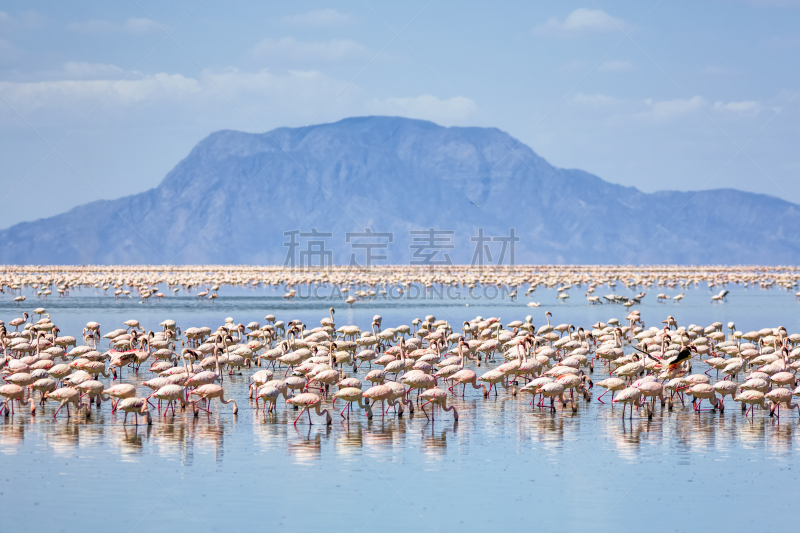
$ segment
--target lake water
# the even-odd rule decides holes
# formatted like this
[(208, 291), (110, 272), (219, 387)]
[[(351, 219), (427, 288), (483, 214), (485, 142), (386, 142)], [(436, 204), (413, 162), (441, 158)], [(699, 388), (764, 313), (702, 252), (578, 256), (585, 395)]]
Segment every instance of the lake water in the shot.
[[(226, 395), (239, 401), (240, 413), (234, 417), (229, 406), (195, 418), (188, 412), (154, 420), (153, 426), (125, 426), (107, 403), (88, 420), (52, 418), (53, 402), (32, 417), (25, 413), (0, 420), (0, 531), (171, 531), (320, 530), (343, 531), (486, 531), (531, 529), (549, 531), (769, 531), (789, 528), (798, 483), (800, 428), (796, 411), (776, 421), (761, 411), (748, 420), (732, 400), (724, 412), (694, 414), (690, 407), (657, 412), (652, 420), (638, 417), (622, 420), (620, 407), (583, 401), (577, 413), (532, 409), (526, 396), (512, 398), (506, 391), (485, 400), (476, 389), (454, 402), (461, 416), (457, 423), (445, 412), (429, 423), (422, 413), (369, 421), (356, 409), (348, 424), (335, 414), (331, 427), (315, 416), (311, 427), (304, 416), (296, 427), (291, 424), (297, 413), (279, 401), (277, 416), (266, 418), (246, 400), (250, 370), (225, 380)], [(65, 335), (77, 336), (89, 320), (100, 322), (104, 333), (135, 317), (148, 330), (169, 317), (182, 326), (219, 326), (228, 315), (238, 322), (260, 321), (270, 312), (285, 321), (297, 318), (314, 328), (332, 303), (324, 300), (284, 301), (283, 289), (223, 287), (214, 303), (181, 296), (143, 304), (82, 290), (65, 297), (39, 302), (31, 292), (23, 306), (16, 306), (8, 293), (0, 298), (0, 318), (7, 321), (41, 304)], [(545, 310), (553, 312), (552, 324), (569, 323), (586, 328), (598, 320), (623, 319), (628, 310), (618, 305), (588, 306), (579, 287), (567, 302), (556, 302), (554, 290), (537, 289), (532, 298), (464, 300), (447, 298), (360, 301), (352, 308), (335, 301), (337, 326), (354, 324), (368, 330), (373, 314), (382, 314), (384, 329), (432, 314), (459, 329), (462, 322), (478, 315), (501, 317), (504, 323), (532, 314), (537, 327), (543, 324)], [(653, 292), (638, 307), (648, 328), (672, 314), (683, 325), (734, 321), (742, 332), (784, 325), (790, 334), (800, 331), (799, 303), (788, 291), (733, 287), (726, 303), (709, 302), (718, 289), (691, 288), (682, 302), (657, 303)], [(592, 377), (596, 381), (607, 376), (600, 366)], [(542, 302), (539, 308), (525, 307), (530, 299)], [(145, 371), (133, 383), (153, 377)], [(697, 361), (695, 371), (706, 369)]]

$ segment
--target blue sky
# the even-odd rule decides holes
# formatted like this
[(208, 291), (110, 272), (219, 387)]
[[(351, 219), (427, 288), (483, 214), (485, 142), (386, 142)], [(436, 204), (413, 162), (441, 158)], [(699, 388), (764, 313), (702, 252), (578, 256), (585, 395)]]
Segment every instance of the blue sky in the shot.
[(168, 3), (138, 0), (134, 2), (4, 2), (0, 8), (0, 185), (0, 227), (55, 214), (91, 200), (116, 198), (153, 187), (202, 137), (222, 128), (259, 132), (282, 126), (301, 126), (372, 113), (430, 119), (443, 125), (496, 126), (523, 141), (556, 166), (584, 169), (610, 181), (650, 191), (665, 189), (691, 190), (730, 187), (766, 193), (800, 203), (800, 68), (800, 0), (593, 2), (375, 2), (299, 2), (270, 5), (260, 2), (176, 1)]

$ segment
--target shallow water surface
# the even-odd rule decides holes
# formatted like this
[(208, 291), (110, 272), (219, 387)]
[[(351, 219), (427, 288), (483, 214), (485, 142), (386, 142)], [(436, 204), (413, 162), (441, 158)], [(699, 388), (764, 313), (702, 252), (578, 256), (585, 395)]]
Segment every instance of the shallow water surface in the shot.
[[(0, 497), (6, 511), (0, 518), (0, 531), (72, 531), (89, 528), (106, 531), (242, 531), (254, 528), (275, 530), (418, 531), (494, 530), (498, 527), (599, 531), (639, 530), (660, 531), (770, 531), (789, 526), (782, 511), (794, 509), (800, 427), (796, 412), (776, 421), (760, 411), (750, 420), (731, 399), (725, 412), (694, 413), (690, 407), (656, 411), (654, 418), (622, 419), (620, 407), (596, 402), (599, 391), (574, 414), (559, 409), (555, 414), (528, 405), (529, 397), (512, 397), (505, 391), (485, 399), (473, 388), (453, 402), (461, 417), (455, 424), (451, 413), (437, 412), (433, 422), (419, 412), (369, 421), (356, 409), (347, 423), (336, 412), (331, 427), (315, 414), (292, 425), (297, 412), (279, 402), (276, 416), (266, 417), (247, 400), (248, 370), (241, 376), (225, 377), (226, 395), (240, 403), (237, 417), (227, 405), (195, 418), (179, 410), (165, 418), (153, 411), (154, 425), (122, 425), (122, 415), (112, 414), (108, 402), (88, 420), (52, 418), (52, 402), (31, 418), (26, 412), (0, 421)], [(20, 308), (6, 295), (0, 299), (0, 318), (7, 321), (41, 304), (63, 332), (77, 337), (88, 320), (100, 321), (104, 333), (135, 317), (147, 329), (158, 329), (158, 323), (169, 317), (182, 326), (219, 326), (228, 315), (245, 324), (271, 313), (286, 321), (298, 318), (313, 328), (326, 314), (331, 301), (284, 301), (281, 290), (223, 288), (216, 303), (200, 302), (188, 296), (143, 304), (82, 290), (65, 297), (38, 302), (32, 293)], [(355, 324), (366, 330), (374, 314), (384, 315), (383, 327), (406, 324), (429, 313), (448, 321), (459, 331), (461, 322), (477, 315), (501, 317), (504, 323), (530, 315), (537, 326), (544, 323), (544, 310), (551, 310), (554, 324), (566, 322), (587, 328), (594, 322), (628, 314), (622, 306), (589, 306), (577, 292), (567, 303), (555, 301), (555, 292), (539, 289), (534, 295), (543, 307), (527, 308), (524, 299), (465, 302), (454, 299), (364, 301), (349, 309), (342, 301), (334, 302), (337, 326)], [(800, 331), (798, 303), (787, 291), (732, 288), (728, 303), (710, 304), (711, 290), (689, 289), (682, 303), (659, 304), (650, 296), (639, 307), (648, 328), (672, 314), (681, 325), (734, 321), (741, 331), (784, 325), (791, 334)], [(145, 371), (138, 378), (125, 370), (124, 381), (136, 383), (153, 376)], [(592, 376), (596, 381), (607, 376), (600, 367)]]

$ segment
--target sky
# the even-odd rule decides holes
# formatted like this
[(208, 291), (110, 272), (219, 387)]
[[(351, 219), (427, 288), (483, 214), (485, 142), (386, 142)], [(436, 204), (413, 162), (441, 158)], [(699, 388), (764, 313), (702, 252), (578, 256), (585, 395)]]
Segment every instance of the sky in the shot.
[(273, 3), (234, 1), (27, 2), (0, 3), (0, 228), (60, 213), (88, 201), (117, 198), (152, 188), (206, 135), (224, 128), (259, 133), (283, 126), (299, 127), (363, 115), (394, 115), (431, 120), (443, 125), (497, 127), (513, 135), (557, 167), (584, 169), (608, 181), (647, 191), (733, 188), (769, 194), (800, 204), (800, 0), (716, 0), (619, 2), (586, 0), (577, 2), (363, 1)]

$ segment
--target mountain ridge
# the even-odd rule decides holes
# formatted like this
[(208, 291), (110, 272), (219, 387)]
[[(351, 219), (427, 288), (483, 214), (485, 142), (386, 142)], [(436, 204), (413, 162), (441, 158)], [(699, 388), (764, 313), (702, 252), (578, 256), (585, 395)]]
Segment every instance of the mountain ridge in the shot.
[[(362, 265), (366, 253), (346, 242), (345, 233), (371, 228), (373, 232), (395, 232), (385, 262), (406, 264), (414, 253), (411, 231), (432, 228), (454, 231), (452, 249), (446, 250), (454, 263), (470, 263), (480, 226), (488, 236), (507, 237), (512, 226), (521, 240), (515, 245), (516, 263), (629, 264), (793, 264), (800, 260), (800, 237), (791, 229), (800, 224), (800, 206), (770, 195), (726, 189), (645, 193), (633, 187), (610, 183), (580, 169), (557, 169), (519, 141), (497, 128), (443, 127), (431, 122), (395, 117), (353, 117), (333, 123), (299, 128), (280, 128), (261, 134), (222, 129), (203, 138), (153, 189), (114, 200), (96, 200), (54, 216), (15, 225), (0, 231), (0, 264), (196, 264), (284, 264), (287, 251), (285, 230), (333, 232), (326, 243), (336, 264), (347, 264), (353, 252)], [(490, 240), (490, 250), (495, 261), (502, 244)]]

